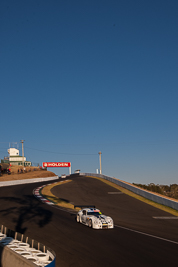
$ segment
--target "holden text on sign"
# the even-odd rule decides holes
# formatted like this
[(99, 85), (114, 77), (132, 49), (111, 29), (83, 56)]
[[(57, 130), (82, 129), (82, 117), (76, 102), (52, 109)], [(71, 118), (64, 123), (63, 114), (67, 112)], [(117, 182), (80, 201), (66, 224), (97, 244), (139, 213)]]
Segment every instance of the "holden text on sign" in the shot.
[(71, 167), (71, 163), (69, 162), (43, 162), (43, 167)]

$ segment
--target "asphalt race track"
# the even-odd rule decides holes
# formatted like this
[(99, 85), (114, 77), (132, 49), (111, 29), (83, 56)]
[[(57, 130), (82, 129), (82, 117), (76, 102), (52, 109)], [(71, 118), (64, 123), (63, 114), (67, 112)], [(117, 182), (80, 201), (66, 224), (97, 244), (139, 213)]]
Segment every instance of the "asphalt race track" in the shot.
[(178, 238), (178, 219), (154, 219), (153, 217), (167, 216), (172, 217), (172, 215), (152, 207), (124, 194), (100, 181), (92, 178), (86, 178), (79, 176), (73, 176), (73, 181), (53, 188), (52, 192), (56, 195), (73, 203), (82, 205), (93, 204), (100, 208), (103, 213), (113, 217), (116, 227), (110, 230), (94, 230), (76, 222), (74, 213), (67, 212), (60, 209), (43, 203), (36, 199), (32, 194), (33, 189), (43, 184), (39, 183), (6, 187), (0, 189), (0, 223), (13, 230), (15, 230), (39, 241), (54, 250), (57, 256), (56, 263), (56, 267), (66, 267), (103, 266), (107, 267), (112, 266), (176, 266), (177, 262)]

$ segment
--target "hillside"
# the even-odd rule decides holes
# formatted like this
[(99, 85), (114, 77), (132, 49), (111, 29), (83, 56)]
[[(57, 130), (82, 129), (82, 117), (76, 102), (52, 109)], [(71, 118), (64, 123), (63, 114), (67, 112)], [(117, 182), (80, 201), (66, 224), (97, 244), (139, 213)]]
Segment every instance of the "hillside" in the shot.
[[(3, 181), (17, 180), (26, 179), (34, 178), (49, 177), (56, 176), (56, 174), (50, 171), (45, 170), (41, 169), (38, 167), (27, 167), (24, 169), (26, 170), (21, 173), (22, 166), (19, 166), (13, 165), (9, 168), (11, 169), (11, 173), (10, 175), (6, 174), (4, 174), (1, 176), (0, 177), (0, 182)], [(19, 173), (18, 171), (19, 169)]]
[(171, 198), (178, 199), (178, 185), (176, 184), (171, 184), (170, 186), (166, 185), (156, 185), (153, 183), (147, 185), (143, 184), (139, 184), (133, 183), (135, 185), (146, 190), (156, 193), (158, 193)]

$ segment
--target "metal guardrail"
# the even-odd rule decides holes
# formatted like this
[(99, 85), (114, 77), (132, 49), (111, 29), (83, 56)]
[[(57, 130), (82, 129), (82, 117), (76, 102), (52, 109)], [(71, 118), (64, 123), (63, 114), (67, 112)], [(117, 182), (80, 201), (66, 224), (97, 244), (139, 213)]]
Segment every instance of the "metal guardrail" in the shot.
[(149, 192), (143, 189), (139, 188), (138, 187), (115, 178), (100, 174), (88, 173), (80, 173), (80, 175), (87, 176), (96, 177), (104, 179), (112, 182), (135, 193), (152, 201), (163, 205), (167, 206), (176, 210), (178, 210), (178, 201), (167, 198), (163, 196), (158, 195), (151, 192)]

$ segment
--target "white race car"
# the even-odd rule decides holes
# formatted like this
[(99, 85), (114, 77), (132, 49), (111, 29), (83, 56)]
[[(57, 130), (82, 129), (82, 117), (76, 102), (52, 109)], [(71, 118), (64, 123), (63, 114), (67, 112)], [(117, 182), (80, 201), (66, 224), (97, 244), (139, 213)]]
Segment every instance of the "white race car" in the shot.
[(100, 210), (95, 208), (83, 208), (85, 209), (81, 209), (77, 214), (77, 222), (80, 223), (84, 224), (92, 228), (97, 229), (109, 229), (114, 228), (114, 223), (112, 218), (108, 216), (102, 214)]

